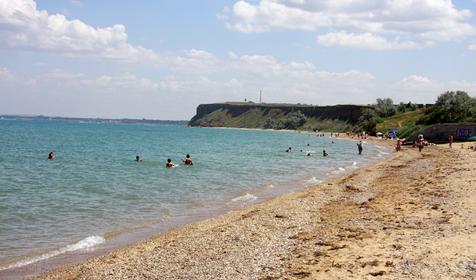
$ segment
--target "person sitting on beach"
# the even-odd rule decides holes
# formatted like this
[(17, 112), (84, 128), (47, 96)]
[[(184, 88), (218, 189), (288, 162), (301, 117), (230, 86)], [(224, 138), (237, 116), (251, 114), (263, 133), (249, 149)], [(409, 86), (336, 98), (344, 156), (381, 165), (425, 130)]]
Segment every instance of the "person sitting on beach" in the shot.
[(168, 159), (167, 160), (166, 167), (169, 168), (173, 168), (177, 166), (172, 162), (172, 160), (170, 158)]
[(185, 165), (193, 165), (193, 163), (192, 159), (188, 153), (185, 158), (181, 160), (183, 161)]
[(49, 161), (50, 160), (54, 160), (55, 158), (55, 153), (52, 151), (51, 151), (48, 156)]
[(327, 157), (328, 155), (328, 154), (324, 148), (323, 153), (323, 157)]
[(357, 144), (358, 150), (358, 154), (361, 155), (363, 150), (363, 146), (362, 141), (359, 141)]

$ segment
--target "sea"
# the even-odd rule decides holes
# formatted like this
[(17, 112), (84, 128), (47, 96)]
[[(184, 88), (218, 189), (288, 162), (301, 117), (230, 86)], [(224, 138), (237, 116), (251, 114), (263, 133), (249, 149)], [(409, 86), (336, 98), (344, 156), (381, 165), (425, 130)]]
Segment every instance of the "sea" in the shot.
[[(0, 272), (39, 264), (68, 256), (91, 254), (96, 250), (122, 245), (145, 238), (178, 225), (207, 218), (322, 182), (373, 162), (389, 154), (387, 148), (365, 144), (363, 154), (358, 156), (356, 141), (336, 139), (328, 135), (321, 137), (308, 133), (232, 129), (200, 128), (156, 124), (36, 119), (0, 119)], [(193, 160), (193, 166), (183, 165), (181, 159), (189, 153)], [(168, 157), (179, 166), (171, 169), (164, 167)], [(48, 160), (48, 155), (53, 150), (57, 159)], [(327, 158), (321, 155), (324, 148), (328, 154)], [(137, 154), (142, 162), (133, 161)], [(292, 152), (285, 151), (292, 146)]]

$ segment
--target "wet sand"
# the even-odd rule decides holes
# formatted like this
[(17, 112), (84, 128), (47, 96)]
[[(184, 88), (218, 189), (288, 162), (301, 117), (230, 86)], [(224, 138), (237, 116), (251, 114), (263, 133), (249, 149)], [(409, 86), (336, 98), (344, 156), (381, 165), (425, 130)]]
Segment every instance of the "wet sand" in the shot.
[(455, 144), (453, 150), (443, 146), (426, 147), (420, 155), (417, 150), (408, 148), (375, 165), (360, 169), (340, 178), (211, 219), (181, 227), (163, 234), (137, 245), (121, 249), (78, 265), (68, 266), (39, 277), (41, 279), (393, 279), (476, 279), (476, 152), (464, 149)]

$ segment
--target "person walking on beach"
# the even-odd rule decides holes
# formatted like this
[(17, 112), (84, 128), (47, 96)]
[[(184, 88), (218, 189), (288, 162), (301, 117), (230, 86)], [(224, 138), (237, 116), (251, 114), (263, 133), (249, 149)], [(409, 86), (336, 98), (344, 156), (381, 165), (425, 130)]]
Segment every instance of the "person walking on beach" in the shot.
[(167, 160), (166, 167), (169, 168), (173, 168), (177, 166), (172, 162), (172, 160), (170, 158), (168, 159)]
[(185, 165), (193, 165), (193, 163), (192, 159), (188, 153), (185, 158), (181, 160), (183, 161)]
[(453, 138), (452, 134), (449, 138), (449, 148), (452, 148)]
[(418, 134), (417, 142), (418, 143), (416, 143), (419, 150), (419, 152), (421, 152), (424, 146), (424, 137), (421, 133), (419, 136)]
[(54, 160), (55, 158), (55, 154), (52, 150), (48, 155), (48, 159), (50, 160)]
[(396, 148), (395, 148), (398, 153), (401, 149), (401, 145), (402, 143), (400, 139), (397, 139)]
[(361, 155), (363, 150), (363, 145), (362, 141), (359, 141), (357, 144), (358, 150), (358, 154)]

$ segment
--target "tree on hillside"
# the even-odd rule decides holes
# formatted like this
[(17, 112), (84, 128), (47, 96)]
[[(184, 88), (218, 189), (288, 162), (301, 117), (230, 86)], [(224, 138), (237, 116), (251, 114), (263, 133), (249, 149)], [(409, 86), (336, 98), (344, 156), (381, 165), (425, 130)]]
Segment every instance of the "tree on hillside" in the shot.
[(383, 99), (379, 98), (375, 101), (377, 101), (376, 105), (374, 105), (375, 111), (380, 117), (388, 117), (394, 115), (396, 112), (396, 110), (392, 99), (390, 98), (385, 98)]
[(284, 123), (284, 127), (287, 129), (296, 129), (302, 126), (306, 122), (307, 118), (301, 111), (297, 111), (297, 112), (290, 113)]
[(450, 123), (476, 120), (476, 99), (471, 97), (465, 91), (448, 91), (439, 96), (434, 106), (427, 110), (420, 122), (425, 124), (444, 123)]
[(358, 126), (357, 126), (360, 131), (364, 131), (371, 135), (375, 135), (376, 132), (377, 118), (375, 111), (371, 109), (365, 109), (359, 119)]
[(411, 102), (408, 102), (408, 104), (406, 104), (407, 109), (410, 111), (415, 111), (417, 109), (417, 105)]
[(407, 107), (405, 103), (401, 102), (400, 102), (397, 108), (398, 112), (403, 113), (405, 112)]

